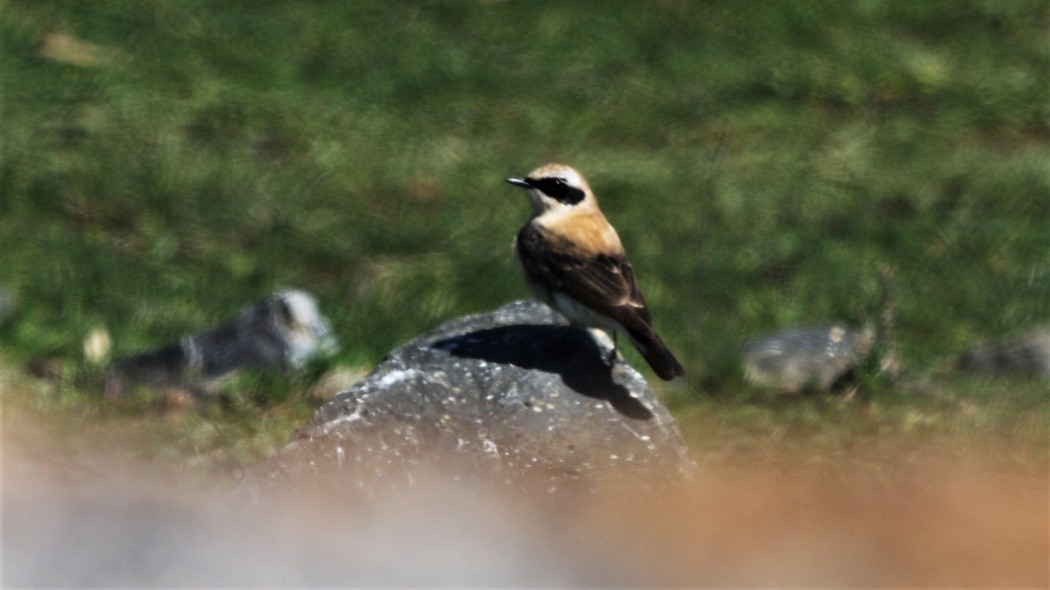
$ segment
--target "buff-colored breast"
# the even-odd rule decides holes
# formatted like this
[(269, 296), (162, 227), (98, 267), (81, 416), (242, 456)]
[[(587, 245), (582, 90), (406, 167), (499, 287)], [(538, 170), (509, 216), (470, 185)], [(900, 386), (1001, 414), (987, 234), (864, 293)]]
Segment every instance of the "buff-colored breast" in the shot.
[(624, 251), (618, 235), (599, 210), (595, 209), (587, 211), (573, 211), (572, 213), (554, 216), (544, 215), (533, 221), (540, 225), (553, 240), (559, 241), (569, 250), (565, 253), (587, 258), (601, 254), (612, 255), (621, 255)]

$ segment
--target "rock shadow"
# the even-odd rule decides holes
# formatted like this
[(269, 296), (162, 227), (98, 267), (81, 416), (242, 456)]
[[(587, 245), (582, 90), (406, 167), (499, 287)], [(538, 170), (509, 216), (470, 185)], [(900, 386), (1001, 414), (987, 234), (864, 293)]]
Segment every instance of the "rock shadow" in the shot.
[(628, 388), (614, 381), (612, 369), (607, 363), (605, 353), (586, 330), (568, 325), (512, 325), (479, 330), (433, 342), (429, 347), (442, 350), (453, 356), (483, 360), (487, 362), (512, 365), (525, 369), (558, 374), (566, 386), (587, 397), (608, 401), (615, 410), (626, 417), (639, 420), (649, 420), (655, 415), (637, 399), (631, 396)]

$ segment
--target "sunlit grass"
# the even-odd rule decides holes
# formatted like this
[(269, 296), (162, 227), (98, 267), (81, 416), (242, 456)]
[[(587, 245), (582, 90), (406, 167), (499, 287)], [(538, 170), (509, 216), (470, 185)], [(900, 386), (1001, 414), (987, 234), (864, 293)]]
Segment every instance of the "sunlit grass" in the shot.
[[(187, 3), (179, 1), (62, 3), (0, 2), (0, 287), (18, 294), (18, 310), (0, 320), (0, 344), (19, 367), (37, 357), (57, 358), (70, 378), (35, 407), (129, 429), (149, 422), (150, 406), (111, 410), (79, 382), (83, 338), (101, 326), (112, 334), (117, 357), (159, 345), (227, 318), (240, 307), (279, 287), (300, 287), (316, 294), (345, 345), (337, 363), (372, 367), (390, 348), (456, 315), (488, 310), (527, 293), (510, 259), (510, 241), (527, 214), (526, 204), (500, 180), (554, 159), (574, 164), (587, 175), (629, 250), (662, 335), (687, 366), (687, 380), (661, 390), (691, 433), (716, 423), (727, 438), (761, 445), (844, 446), (852, 440), (993, 435), (1045, 445), (1045, 383), (1004, 384), (947, 378), (933, 369), (975, 342), (1050, 321), (1050, 85), (1046, 3), (1036, 1), (937, 3), (804, 1), (771, 5), (730, 2), (604, 3), (601, 8), (558, 2), (434, 2), (404, 6), (378, 2)], [(877, 308), (879, 264), (894, 268), (898, 298), (898, 343), (903, 361), (937, 381), (946, 403), (877, 388), (868, 401), (778, 400), (748, 389), (735, 374), (736, 349), (747, 339), (792, 325), (870, 319)], [(307, 414), (310, 403), (293, 392), (260, 408), (247, 403), (156, 425), (157, 454), (201, 456), (221, 447), (232, 456), (214, 463), (242, 464), (264, 455)], [(47, 44), (54, 34), (83, 43)]]

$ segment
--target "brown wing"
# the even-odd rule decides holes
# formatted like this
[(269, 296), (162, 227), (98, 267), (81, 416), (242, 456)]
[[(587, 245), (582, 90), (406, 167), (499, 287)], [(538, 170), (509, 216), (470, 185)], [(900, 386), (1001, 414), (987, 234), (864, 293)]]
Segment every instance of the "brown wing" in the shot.
[(668, 381), (684, 374), (683, 367), (652, 329), (651, 317), (634, 274), (633, 268), (625, 255), (592, 254), (586, 255), (570, 241), (557, 242), (539, 227), (529, 224), (519, 232), (517, 243), (518, 256), (526, 271), (591, 308), (619, 322), (627, 331), (632, 341), (658, 376)]
[[(520, 260), (527, 271), (542, 278), (548, 283), (591, 308), (619, 322), (637, 339), (648, 341), (655, 337), (651, 325), (651, 315), (642, 295), (631, 264), (624, 254), (613, 255), (605, 254), (582, 256), (574, 254), (580, 251), (567, 241), (557, 242), (536, 226), (529, 224), (518, 235), (518, 249)], [(558, 254), (554, 252), (568, 252), (572, 254)]]

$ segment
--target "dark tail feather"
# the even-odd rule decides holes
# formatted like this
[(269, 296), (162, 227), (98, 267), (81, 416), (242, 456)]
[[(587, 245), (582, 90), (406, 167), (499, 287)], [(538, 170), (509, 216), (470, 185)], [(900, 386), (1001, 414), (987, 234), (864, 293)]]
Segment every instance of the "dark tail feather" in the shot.
[(632, 338), (632, 342), (642, 355), (656, 374), (665, 381), (670, 381), (684, 374), (684, 369), (675, 357), (655, 333), (652, 339), (646, 342), (639, 342)]

